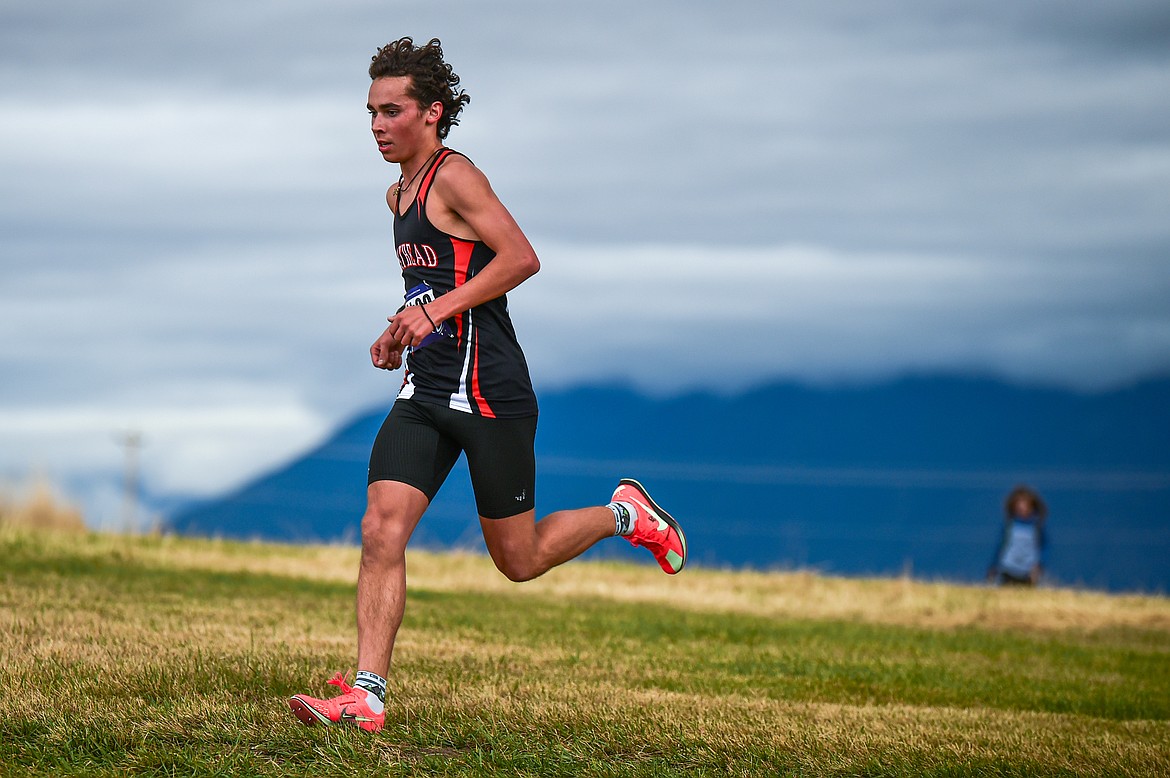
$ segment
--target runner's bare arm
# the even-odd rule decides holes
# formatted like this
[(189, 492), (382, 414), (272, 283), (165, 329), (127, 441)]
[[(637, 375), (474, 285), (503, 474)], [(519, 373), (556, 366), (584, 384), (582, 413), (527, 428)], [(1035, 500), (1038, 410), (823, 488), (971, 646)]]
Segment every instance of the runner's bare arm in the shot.
[[(495, 194), (483, 173), (462, 157), (452, 157), (440, 169), (434, 180), (427, 206), (428, 219), (440, 229), (461, 238), (482, 241), (497, 254), (481, 272), (461, 286), (440, 296), (425, 307), (432, 321), (439, 322), (509, 292), (538, 271), (540, 264), (535, 252), (520, 227)], [(392, 319), (392, 328), (402, 342), (414, 345), (433, 330), (422, 310), (412, 310), (415, 306), (409, 306)]]

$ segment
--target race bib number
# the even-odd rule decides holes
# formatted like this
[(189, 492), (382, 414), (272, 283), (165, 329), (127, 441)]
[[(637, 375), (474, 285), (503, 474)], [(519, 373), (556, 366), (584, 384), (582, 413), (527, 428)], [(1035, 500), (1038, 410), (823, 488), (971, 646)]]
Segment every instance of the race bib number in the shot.
[[(434, 290), (425, 281), (405, 292), (405, 306), (423, 305), (433, 302), (437, 296)], [(437, 341), (447, 339), (452, 339), (456, 336), (446, 320), (440, 322), (432, 333), (425, 337), (419, 345), (411, 348), (416, 349), (425, 347)]]

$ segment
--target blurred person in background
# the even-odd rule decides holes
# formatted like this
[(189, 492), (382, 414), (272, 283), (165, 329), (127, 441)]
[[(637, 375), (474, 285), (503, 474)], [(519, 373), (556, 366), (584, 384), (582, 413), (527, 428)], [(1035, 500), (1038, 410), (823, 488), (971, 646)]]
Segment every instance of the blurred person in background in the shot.
[(986, 576), (989, 581), (998, 585), (1036, 586), (1043, 572), (1045, 560), (1047, 507), (1039, 495), (1029, 487), (1021, 485), (1011, 491), (1004, 503), (1004, 524)]

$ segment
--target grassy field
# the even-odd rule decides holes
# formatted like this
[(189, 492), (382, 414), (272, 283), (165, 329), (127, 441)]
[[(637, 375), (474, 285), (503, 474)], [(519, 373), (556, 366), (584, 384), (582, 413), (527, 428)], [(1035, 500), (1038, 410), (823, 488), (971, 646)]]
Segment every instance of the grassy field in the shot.
[(1170, 600), (1057, 590), (999, 590), (897, 580), (836, 579), (799, 573), (738, 573), (692, 569), (672, 579), (649, 567), (575, 562), (529, 584), (510, 584), (482, 556), (412, 553), (407, 615), (392, 672), (386, 730), (377, 736), (342, 728), (303, 728), (289, 713), (284, 699), (298, 691), (324, 696), (331, 673), (353, 667), (355, 548), (297, 547), (178, 539), (39, 532), (0, 527), (0, 773), (7, 775), (378, 775), (595, 776), (745, 775), (1170, 775)]

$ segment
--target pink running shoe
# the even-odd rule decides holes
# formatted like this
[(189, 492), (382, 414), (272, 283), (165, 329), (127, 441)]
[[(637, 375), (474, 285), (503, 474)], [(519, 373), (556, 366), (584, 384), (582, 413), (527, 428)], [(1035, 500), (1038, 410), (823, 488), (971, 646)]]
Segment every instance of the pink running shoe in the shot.
[(674, 575), (681, 571), (686, 564), (687, 548), (685, 536), (679, 523), (668, 513), (655, 503), (640, 483), (633, 479), (623, 478), (613, 494), (612, 501), (629, 503), (636, 507), (637, 515), (633, 533), (625, 538), (635, 547), (642, 546), (650, 550), (661, 567), (667, 574)]
[(296, 717), (304, 724), (310, 726), (317, 724), (330, 725), (341, 723), (355, 724), (365, 731), (378, 732), (384, 727), (384, 711), (374, 713), (370, 706), (368, 698), (373, 697), (375, 702), (379, 702), (373, 693), (361, 688), (348, 686), (341, 672), (326, 683), (339, 687), (342, 691), (341, 695), (328, 699), (318, 699), (301, 694), (295, 695), (289, 699), (289, 706)]

